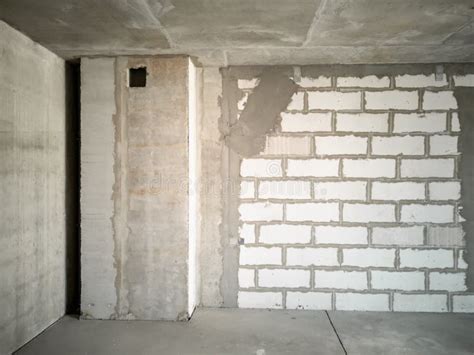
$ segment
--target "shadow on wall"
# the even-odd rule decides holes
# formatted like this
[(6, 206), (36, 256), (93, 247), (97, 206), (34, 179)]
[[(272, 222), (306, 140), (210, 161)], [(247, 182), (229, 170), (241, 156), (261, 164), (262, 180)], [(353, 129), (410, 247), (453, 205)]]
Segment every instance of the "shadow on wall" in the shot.
[(80, 199), (80, 66), (79, 62), (68, 62), (66, 65), (66, 132), (66, 151), (65, 149), (66, 168), (66, 249), (66, 314), (80, 314), (80, 205), (79, 207)]

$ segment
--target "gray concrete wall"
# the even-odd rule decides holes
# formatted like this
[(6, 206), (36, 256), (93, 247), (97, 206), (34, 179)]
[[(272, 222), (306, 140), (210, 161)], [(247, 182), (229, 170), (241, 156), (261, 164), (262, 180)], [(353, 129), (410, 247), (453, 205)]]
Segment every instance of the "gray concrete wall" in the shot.
[[(187, 91), (188, 57), (144, 58), (82, 59), (82, 164), (81, 201), (83, 214), (82, 249), (82, 311), (85, 318), (122, 319), (187, 319), (188, 283), (188, 98)], [(148, 69), (147, 86), (143, 88), (128, 88), (128, 69), (143, 66)]]
[(0, 222), (0, 354), (7, 354), (25, 343), (63, 315), (65, 311), (66, 289), (65, 281), (66, 267), (65, 246), (66, 242), (65, 201), (65, 64), (63, 60), (0, 21), (0, 199), (1, 203)]

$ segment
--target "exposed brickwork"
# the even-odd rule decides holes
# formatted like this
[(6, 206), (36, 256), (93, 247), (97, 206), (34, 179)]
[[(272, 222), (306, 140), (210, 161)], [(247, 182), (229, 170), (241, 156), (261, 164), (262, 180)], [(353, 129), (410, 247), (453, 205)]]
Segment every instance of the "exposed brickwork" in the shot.
[[(450, 78), (445, 75), (438, 82), (433, 75), (418, 75), (302, 78), (300, 89), (282, 117), (281, 129), (267, 138), (267, 147), (261, 155), (242, 161), (241, 176), (248, 191), (241, 193), (240, 211), (242, 224), (241, 230), (239, 307), (265, 308), (440, 312), (453, 311), (474, 311), (474, 295), (465, 293), (465, 263), (462, 256), (464, 246), (459, 209), (460, 194), (458, 137), (460, 130), (453, 93), (454, 82), (471, 82), (473, 78)], [(249, 94), (253, 86), (247, 81), (239, 87)]]

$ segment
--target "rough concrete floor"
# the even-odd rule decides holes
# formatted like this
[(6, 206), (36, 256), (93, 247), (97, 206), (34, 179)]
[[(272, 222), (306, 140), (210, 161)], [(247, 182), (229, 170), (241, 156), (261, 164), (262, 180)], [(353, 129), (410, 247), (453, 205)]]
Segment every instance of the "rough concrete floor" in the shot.
[(474, 354), (474, 315), (453, 314), (388, 313), (285, 311), (219, 309), (198, 309), (189, 323), (138, 321), (103, 321), (81, 320), (66, 316), (21, 349), (16, 354), (51, 354), (134, 354), (255, 354), (259, 355), (282, 354), (433, 354)]

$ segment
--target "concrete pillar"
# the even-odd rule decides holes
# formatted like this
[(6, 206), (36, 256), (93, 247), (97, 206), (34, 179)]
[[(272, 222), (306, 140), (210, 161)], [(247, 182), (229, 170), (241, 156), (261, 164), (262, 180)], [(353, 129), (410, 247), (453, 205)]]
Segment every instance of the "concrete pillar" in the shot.
[[(192, 189), (197, 180), (199, 164), (195, 160), (198, 155), (199, 106), (198, 101), (199, 72), (187, 57), (138, 57), (140, 58), (86, 59), (82, 60), (82, 145), (81, 149), (82, 171), (81, 197), (82, 221), (82, 309), (83, 317), (105, 319), (182, 320), (188, 318), (197, 303), (198, 275), (196, 257), (197, 240), (199, 236), (198, 198)], [(129, 87), (129, 68), (147, 68), (146, 87)]]

